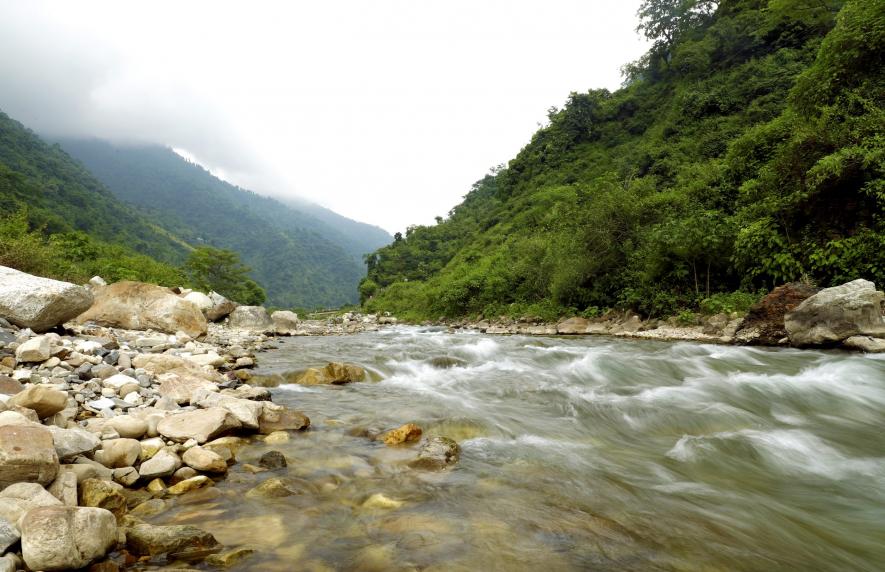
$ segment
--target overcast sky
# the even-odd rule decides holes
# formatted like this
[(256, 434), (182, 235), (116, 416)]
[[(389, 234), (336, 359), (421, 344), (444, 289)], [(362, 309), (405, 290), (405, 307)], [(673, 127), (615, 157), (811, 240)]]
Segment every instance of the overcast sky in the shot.
[(305, 197), (350, 217), (397, 231), (411, 224), (432, 224), (434, 215), (444, 216), (491, 166), (509, 161), (528, 141), (550, 106), (561, 106), (571, 91), (620, 86), (619, 66), (640, 56), (647, 47), (635, 31), (638, 0), (326, 0), (289, 2), (249, 1), (0, 1), (0, 109), (39, 133), (160, 144), (179, 149), (226, 180), (268, 195)]

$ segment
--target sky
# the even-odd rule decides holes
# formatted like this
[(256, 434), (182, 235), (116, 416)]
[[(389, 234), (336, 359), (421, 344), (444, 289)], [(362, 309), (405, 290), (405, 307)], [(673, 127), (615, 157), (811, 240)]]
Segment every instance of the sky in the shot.
[(489, 169), (513, 158), (545, 120), (548, 108), (562, 105), (571, 91), (620, 87), (620, 66), (641, 56), (648, 47), (635, 31), (638, 0), (463, 0), (181, 1), (0, 0), (0, 109), (38, 133), (50, 136), (98, 137), (119, 143), (160, 144), (177, 150), (228, 181), (263, 194), (306, 198), (354, 219), (375, 224), (393, 233), (413, 224), (433, 224), (434, 216), (445, 216)]

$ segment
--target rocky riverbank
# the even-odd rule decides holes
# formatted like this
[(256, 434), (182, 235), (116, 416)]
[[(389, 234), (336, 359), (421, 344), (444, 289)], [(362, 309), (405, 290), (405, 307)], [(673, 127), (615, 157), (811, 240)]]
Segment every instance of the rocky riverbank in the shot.
[(870, 281), (856, 280), (833, 288), (820, 289), (801, 283), (792, 283), (776, 288), (744, 314), (719, 314), (703, 317), (693, 317), (691, 324), (677, 318), (644, 320), (638, 315), (628, 312), (611, 312), (599, 318), (572, 317), (552, 323), (537, 318), (460, 321), (444, 324), (454, 329), (469, 329), (488, 334), (507, 335), (604, 335), (628, 338), (727, 344), (796, 347), (837, 347), (853, 351), (885, 352), (885, 314), (883, 310), (884, 294)]
[[(247, 554), (242, 547), (222, 547), (210, 533), (192, 526), (154, 526), (142, 520), (168, 509), (181, 499), (209, 488), (235, 463), (238, 451), (254, 439), (269, 443), (286, 441), (288, 432), (308, 429), (311, 420), (301, 412), (274, 404), (267, 389), (247, 384), (258, 352), (271, 346), (274, 335), (332, 335), (377, 329), (382, 318), (352, 314), (325, 321), (302, 321), (292, 312), (267, 313), (264, 308), (238, 306), (220, 296), (131, 282), (107, 285), (98, 277), (84, 287), (33, 276), (0, 266), (0, 554), (0, 571), (76, 569), (92, 565), (90, 570), (103, 571), (200, 560), (220, 567)], [(255, 473), (286, 464), (280, 454), (263, 458)], [(256, 487), (256, 494), (277, 494), (261, 489), (281, 485), (270, 479)]]

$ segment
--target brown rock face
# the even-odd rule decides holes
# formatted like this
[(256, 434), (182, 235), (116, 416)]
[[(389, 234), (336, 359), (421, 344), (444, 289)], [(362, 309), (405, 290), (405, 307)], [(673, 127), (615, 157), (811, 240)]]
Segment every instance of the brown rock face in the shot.
[(59, 461), (54, 446), (52, 434), (42, 426), (10, 426), (0, 426), (0, 488), (4, 488), (14, 483), (21, 482), (35, 482), (46, 486), (55, 479), (58, 471)]
[(51, 416), (66, 408), (68, 398), (67, 393), (45, 385), (29, 385), (27, 388), (17, 394), (9, 400), (10, 404), (30, 409), (36, 412), (41, 419)]
[(584, 318), (578, 317), (573, 317), (560, 322), (557, 326), (557, 333), (561, 335), (575, 335), (587, 333), (587, 329), (590, 324), (590, 321)]
[(303, 430), (308, 428), (310, 424), (309, 418), (302, 413), (284, 407), (271, 404), (267, 404), (262, 413), (259, 423), (259, 432), (266, 435), (276, 431), (297, 430)]
[(295, 383), (303, 385), (340, 384), (362, 381), (365, 376), (365, 370), (361, 367), (354, 365), (335, 362), (327, 364), (323, 369), (313, 368), (309, 368), (296, 378)]
[(124, 281), (105, 286), (93, 287), (94, 302), (88, 310), (75, 319), (80, 323), (91, 321), (101, 325), (134, 330), (142, 330), (153, 329), (172, 334), (182, 331), (195, 338), (205, 334), (207, 330), (207, 320), (197, 306), (173, 293), (171, 289), (149, 284), (130, 281)]
[(788, 335), (785, 326), (785, 315), (794, 309), (805, 300), (818, 292), (818, 288), (799, 282), (794, 282), (777, 287), (751, 308), (738, 329), (734, 339), (738, 342), (753, 345), (775, 345)]

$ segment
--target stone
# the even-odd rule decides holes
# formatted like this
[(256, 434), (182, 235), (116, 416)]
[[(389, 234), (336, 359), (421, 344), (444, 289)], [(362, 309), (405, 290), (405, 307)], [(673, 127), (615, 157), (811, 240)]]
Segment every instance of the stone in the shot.
[(806, 299), (785, 316), (785, 329), (792, 345), (799, 347), (833, 345), (854, 336), (862, 335), (877, 338), (885, 338), (885, 317), (883, 317), (883, 303), (885, 296), (882, 291), (877, 291), (873, 283), (862, 278), (839, 286), (824, 289)]
[(188, 466), (184, 466), (175, 471), (172, 477), (172, 482), (173, 484), (198, 476), (198, 472), (194, 469)]
[(174, 441), (183, 443), (189, 439), (193, 439), (200, 444), (229, 432), (240, 427), (240, 422), (229, 412), (225, 409), (216, 407), (193, 411), (171, 415), (161, 420), (157, 427), (158, 432), (165, 437)]
[(0, 412), (0, 426), (22, 426), (33, 425), (39, 422), (39, 418), (36, 418), (36, 414), (31, 410), (19, 408), (25, 411), (31, 411), (32, 416), (37, 419), (32, 419), (17, 411), (6, 411)]
[(460, 367), (466, 365), (467, 362), (459, 358), (448, 356), (437, 356), (428, 360), (428, 363), (435, 368), (440, 369), (449, 369), (455, 367)]
[(139, 504), (129, 511), (129, 514), (136, 517), (148, 517), (155, 516), (169, 509), (169, 503), (162, 499), (151, 499)]
[(122, 438), (139, 439), (144, 436), (148, 429), (148, 424), (145, 420), (136, 418), (129, 415), (120, 415), (107, 420), (105, 425), (114, 429)]
[(869, 353), (880, 353), (885, 352), (885, 339), (879, 338), (875, 338), (868, 336), (853, 336), (846, 339), (842, 342), (842, 347)]
[(586, 334), (590, 323), (588, 319), (580, 317), (572, 317), (558, 323), (556, 327), (556, 333), (562, 335), (577, 335)]
[(208, 556), (205, 561), (208, 565), (221, 568), (229, 568), (239, 563), (256, 552), (256, 548), (244, 547), (239, 547), (231, 550)]
[(239, 306), (228, 315), (228, 327), (235, 329), (263, 332), (271, 332), (274, 328), (274, 323), (263, 306)]
[(0, 494), (0, 498), (9, 499), (17, 499), (25, 501), (31, 507), (58, 506), (63, 503), (39, 484), (35, 483), (20, 482), (7, 486)]
[(218, 543), (214, 536), (204, 530), (188, 525), (176, 525), (158, 526), (143, 523), (127, 528), (126, 544), (129, 551), (136, 555), (153, 556), (190, 549), (199, 549), (217, 547)]
[(227, 463), (221, 456), (214, 452), (199, 446), (188, 449), (182, 456), (183, 462), (194, 469), (201, 472), (222, 473), (227, 471)]
[(162, 493), (166, 491), (166, 486), (162, 479), (158, 478), (154, 478), (147, 484), (146, 489), (149, 493), (158, 494)]
[(187, 356), (185, 359), (201, 366), (206, 366), (219, 367), (225, 364), (226, 360), (213, 351), (210, 351), (204, 354), (199, 354)]
[(170, 289), (150, 284), (131, 281), (124, 281), (105, 286), (98, 286), (93, 288), (94, 301), (91, 307), (75, 319), (80, 323), (93, 322), (100, 325), (131, 330), (146, 330), (151, 329), (172, 334), (180, 330), (195, 338), (205, 334), (207, 330), (207, 322), (201, 311), (195, 305), (176, 295)]
[(63, 429), (55, 426), (46, 426), (51, 433), (55, 449), (59, 459), (63, 461), (71, 459), (79, 455), (88, 454), (94, 452), (101, 444), (100, 438), (96, 435), (84, 429), (78, 428)]
[(116, 439), (110, 439), (103, 441), (101, 449), (95, 452), (94, 459), (106, 467), (113, 469), (133, 466), (138, 459), (141, 452), (141, 446), (138, 440), (126, 438), (120, 438)]
[(277, 431), (304, 430), (310, 426), (310, 421), (308, 417), (301, 413), (266, 401), (266, 403), (259, 421), (259, 432), (266, 435)]
[(103, 387), (112, 388), (118, 390), (127, 385), (132, 384), (138, 385), (137, 380), (127, 375), (117, 373), (103, 379), (102, 383)]
[(290, 439), (289, 434), (285, 431), (274, 431), (266, 436), (264, 440), (265, 444), (271, 445), (278, 444), (282, 444), (288, 442)]
[(408, 423), (386, 433), (383, 438), (383, 442), (387, 445), (391, 446), (420, 440), (423, 431), (419, 426), (413, 423)]
[(97, 411), (100, 411), (106, 409), (113, 409), (117, 403), (112, 399), (103, 397), (99, 399), (85, 402), (85, 405)]
[(0, 426), (0, 487), (5, 487), (18, 482), (35, 482), (46, 486), (54, 480), (58, 472), (59, 461), (54, 445), (52, 435), (49, 430), (41, 426)]
[(219, 294), (215, 292), (210, 292), (208, 296), (213, 301), (213, 307), (204, 312), (207, 319), (212, 322), (216, 322), (223, 319), (236, 309), (238, 305)]
[(8, 548), (17, 542), (22, 537), (18, 529), (14, 524), (3, 518), (0, 518), (0, 553), (5, 553)]
[(786, 314), (795, 308), (806, 299), (818, 292), (819, 288), (800, 282), (793, 282), (775, 288), (761, 300), (752, 306), (734, 334), (734, 338), (737, 343), (753, 345), (777, 345), (779, 340), (787, 336), (784, 319)]
[(282, 310), (280, 311), (276, 311), (271, 314), (271, 319), (273, 323), (274, 332), (278, 335), (295, 335), (299, 328), (300, 321), (296, 313), (289, 311)]
[(29, 569), (47, 571), (79, 569), (104, 556), (118, 542), (116, 518), (109, 511), (99, 508), (75, 507), (41, 507), (29, 511), (22, 521), (21, 532), (21, 542), (23, 559)]
[(24, 389), (24, 386), (17, 380), (6, 376), (0, 375), (0, 394), (7, 395), (15, 395)]
[(259, 419), (264, 408), (264, 403), (222, 395), (216, 392), (208, 391), (203, 388), (192, 393), (191, 403), (203, 408), (219, 407), (228, 411), (246, 428), (253, 429), (259, 429)]
[(15, 357), (19, 363), (38, 362), (43, 362), (47, 360), (51, 357), (51, 344), (50, 339), (46, 336), (37, 336), (24, 342), (15, 349)]
[(356, 365), (334, 362), (327, 364), (323, 369), (309, 368), (298, 377), (294, 382), (303, 385), (336, 384), (343, 384), (354, 382), (362, 381), (365, 375), (364, 369)]
[(184, 296), (183, 299), (193, 304), (205, 315), (207, 311), (213, 308), (214, 304), (211, 298), (207, 295), (201, 292), (193, 291)]
[(441, 437), (432, 437), (423, 442), (416, 459), (409, 464), (414, 468), (435, 470), (444, 469), (458, 461), (460, 454), (460, 448), (455, 441), (446, 437)]
[(107, 282), (100, 276), (95, 275), (88, 282), (88, 286), (106, 286)]
[(264, 481), (255, 487), (246, 492), (246, 497), (251, 498), (281, 498), (298, 494), (298, 491), (289, 487), (282, 478), (272, 477)]
[(14, 554), (6, 554), (0, 558), (0, 572), (15, 572), (20, 569), (23, 565), (21, 559)]
[(0, 265), (0, 316), (11, 323), (23, 328), (29, 328), (35, 332), (42, 332), (70, 320), (89, 308), (93, 301), (93, 295), (85, 288), (69, 283), (35, 276)]
[(405, 503), (396, 499), (392, 499), (381, 493), (374, 493), (367, 500), (363, 502), (362, 507), (368, 509), (380, 509), (387, 510), (401, 508)]
[(65, 409), (67, 405), (68, 395), (64, 392), (47, 385), (39, 384), (41, 385), (29, 385), (23, 390), (9, 399), (8, 404), (30, 409), (36, 412), (39, 418), (43, 419), (51, 416)]
[(173, 452), (163, 449), (153, 455), (150, 459), (145, 461), (140, 465), (139, 470), (140, 475), (146, 479), (151, 479), (159, 477), (166, 477), (172, 475), (181, 465), (181, 459)]
[(77, 506), (78, 500), (78, 485), (77, 474), (70, 470), (60, 470), (56, 478), (48, 488), (48, 492), (56, 498), (63, 504), (67, 506)]
[(165, 443), (161, 437), (154, 437), (140, 441), (142, 451), (138, 458), (143, 462), (154, 456), (165, 447)]
[(203, 475), (199, 475), (184, 480), (168, 488), (167, 493), (171, 495), (180, 495), (209, 486), (214, 484), (209, 478)]
[(217, 390), (217, 382), (221, 382), (221, 376), (216, 372), (207, 371), (195, 363), (179, 357), (165, 354), (138, 354), (132, 361), (133, 367), (142, 368), (155, 375), (160, 382), (158, 391), (161, 396), (172, 398), (178, 403), (189, 403), (193, 392), (200, 389)]
[(122, 492), (123, 488), (120, 484), (110, 481), (95, 479), (86, 479), (80, 485), (78, 499), (80, 506), (93, 507), (97, 507), (110, 511), (115, 517), (119, 518), (126, 514), (127, 508), (127, 501)]
[(278, 451), (268, 451), (261, 456), (258, 462), (259, 466), (272, 470), (287, 467), (287, 461), (284, 455)]
[(114, 481), (124, 486), (131, 486), (135, 484), (140, 477), (139, 472), (133, 467), (117, 468), (113, 470), (113, 477)]
[(79, 484), (89, 478), (95, 478), (107, 480), (112, 479), (112, 470), (97, 462), (85, 457), (77, 457), (72, 465), (60, 465), (60, 470), (73, 472), (76, 476)]

